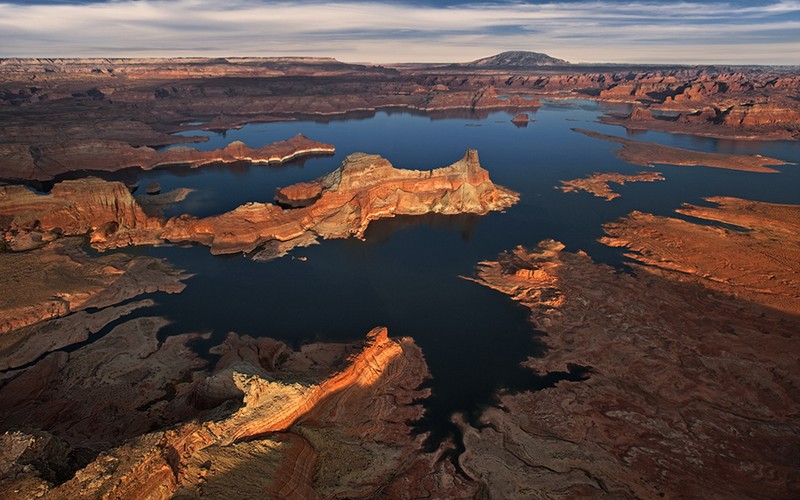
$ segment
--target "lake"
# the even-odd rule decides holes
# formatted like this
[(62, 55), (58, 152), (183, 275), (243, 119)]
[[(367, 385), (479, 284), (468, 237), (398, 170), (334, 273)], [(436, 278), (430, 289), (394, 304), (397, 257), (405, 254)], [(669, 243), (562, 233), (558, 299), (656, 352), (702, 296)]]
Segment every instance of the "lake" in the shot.
[[(298, 161), (278, 167), (236, 165), (171, 169), (119, 174), (137, 179), (141, 186), (156, 180), (165, 191), (183, 186), (197, 190), (169, 211), (169, 216), (185, 212), (202, 217), (227, 211), (249, 201), (271, 201), (276, 187), (312, 180), (338, 167), (348, 153), (361, 152), (380, 154), (399, 168), (430, 169), (448, 165), (461, 158), (467, 148), (475, 149), (494, 182), (521, 193), (521, 202), (504, 212), (485, 215), (399, 217), (373, 222), (363, 239), (332, 240), (290, 253), (307, 261), (287, 257), (269, 262), (254, 262), (240, 256), (212, 256), (206, 247), (131, 248), (122, 251), (162, 257), (193, 274), (183, 294), (157, 296), (158, 306), (136, 312), (140, 315), (163, 315), (174, 322), (161, 333), (163, 337), (186, 332), (212, 332), (212, 339), (195, 347), (207, 357), (207, 348), (220, 342), (228, 332), (281, 339), (294, 346), (311, 341), (359, 341), (375, 326), (387, 326), (391, 336), (411, 336), (423, 350), (431, 372), (432, 397), (425, 402), (428, 413), (417, 429), (434, 433), (432, 443), (454, 432), (449, 417), (455, 411), (475, 416), (498, 388), (538, 389), (563, 378), (578, 379), (592, 374), (581, 371), (537, 377), (518, 366), (526, 357), (545, 355), (542, 343), (527, 321), (527, 310), (498, 293), (460, 277), (473, 275), (475, 264), (519, 245), (532, 246), (546, 238), (558, 239), (570, 250), (585, 250), (596, 260), (624, 270), (622, 251), (598, 244), (603, 225), (636, 209), (668, 216), (683, 203), (702, 203), (702, 197), (725, 195), (781, 203), (800, 203), (800, 166), (779, 166), (780, 174), (761, 174), (709, 168), (659, 166), (667, 181), (613, 186), (623, 197), (609, 203), (586, 193), (564, 193), (554, 188), (560, 180), (581, 177), (596, 171), (633, 173), (649, 169), (620, 161), (612, 152), (617, 145), (572, 132), (573, 126), (626, 137), (625, 129), (595, 122), (604, 107), (591, 101), (548, 102), (530, 117), (536, 121), (519, 128), (510, 123), (513, 115), (500, 110), (481, 117), (436, 118), (405, 112), (378, 112), (368, 116), (349, 116), (321, 121), (307, 120), (254, 124), (225, 133), (191, 132), (186, 135), (207, 134), (209, 142), (192, 146), (213, 150), (237, 139), (255, 147), (301, 134), (337, 146), (336, 155)], [(748, 142), (710, 139), (654, 132), (636, 132), (634, 139), (711, 152), (762, 154), (800, 163), (800, 144), (788, 142)]]

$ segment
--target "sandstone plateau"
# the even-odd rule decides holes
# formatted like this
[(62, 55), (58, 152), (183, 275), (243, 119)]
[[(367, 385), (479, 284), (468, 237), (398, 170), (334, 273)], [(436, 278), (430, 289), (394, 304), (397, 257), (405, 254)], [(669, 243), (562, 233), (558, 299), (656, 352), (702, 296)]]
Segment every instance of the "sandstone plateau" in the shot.
[(310, 245), (320, 238), (362, 237), (371, 220), (398, 215), (485, 213), (506, 208), (517, 202), (518, 194), (492, 183), (486, 170), (481, 168), (476, 151), (471, 150), (459, 161), (448, 167), (423, 171), (395, 169), (387, 160), (375, 155), (355, 154), (348, 157), (338, 169), (315, 181), (279, 189), (275, 198), (281, 203), (296, 208), (286, 208), (270, 203), (249, 203), (222, 215), (200, 218), (184, 215), (166, 220), (148, 214), (122, 183), (90, 178), (57, 183), (50, 194), (40, 195), (20, 186), (0, 186), (0, 214), (5, 244), (12, 249), (30, 248), (59, 235), (88, 234), (92, 245), (101, 249), (137, 244), (155, 244), (165, 242), (193, 242), (209, 246), (212, 253), (223, 254), (258, 251), (255, 258), (266, 259), (283, 255), (293, 247)]
[(628, 250), (627, 257), (640, 264), (642, 272), (667, 273), (675, 279), (692, 281), (700, 279), (704, 286), (750, 302), (761, 304), (775, 310), (796, 315), (800, 314), (800, 214), (800, 205), (773, 204), (726, 197), (707, 198), (715, 207), (684, 206), (676, 212), (702, 220), (721, 222), (737, 229), (732, 229), (696, 224), (679, 219), (634, 212), (624, 219), (604, 226), (607, 236), (600, 241), (610, 246), (622, 247)]
[(746, 232), (694, 224), (680, 220), (635, 213), (607, 227), (608, 244), (626, 246), (638, 262), (633, 275), (620, 273), (605, 265), (594, 263), (587, 254), (566, 252), (558, 242), (546, 241), (530, 251), (521, 247), (479, 267), (477, 281), (506, 294), (530, 309), (533, 326), (547, 333), (548, 354), (524, 364), (542, 374), (578, 366), (590, 367), (588, 381), (559, 383), (554, 387), (535, 392), (499, 393), (500, 406), (485, 411), (478, 429), (456, 418), (463, 431), (466, 450), (458, 461), (468, 476), (484, 482), (496, 496), (506, 498), (559, 498), (590, 497), (627, 498), (692, 497), (714, 498), (753, 497), (791, 498), (800, 493), (796, 460), (800, 431), (797, 358), (800, 305), (796, 224), (798, 207), (717, 198), (718, 208), (685, 207), (681, 212), (748, 228)]

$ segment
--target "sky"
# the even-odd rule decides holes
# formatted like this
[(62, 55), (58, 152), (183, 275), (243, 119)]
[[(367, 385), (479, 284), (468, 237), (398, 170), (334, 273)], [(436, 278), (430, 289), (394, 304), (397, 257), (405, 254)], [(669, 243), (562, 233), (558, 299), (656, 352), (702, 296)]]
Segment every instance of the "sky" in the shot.
[(583, 0), (533, 1), (509, 0), (468, 2), (417, 0), (390, 2), (347, 0), (335, 2), (310, 2), (255, 0), (41, 0), (19, 1), (0, 0), (0, 57), (301, 56), (326, 56), (349, 62), (465, 62), (507, 50), (531, 50), (574, 62), (800, 65), (800, 0), (671, 1)]

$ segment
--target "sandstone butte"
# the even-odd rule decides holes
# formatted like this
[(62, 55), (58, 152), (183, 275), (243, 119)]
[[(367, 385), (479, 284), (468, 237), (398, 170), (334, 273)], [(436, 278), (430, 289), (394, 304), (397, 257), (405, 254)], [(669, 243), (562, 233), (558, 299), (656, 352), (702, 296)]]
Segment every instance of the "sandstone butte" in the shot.
[(277, 200), (297, 208), (285, 208), (271, 203), (248, 203), (224, 214), (203, 218), (184, 215), (167, 220), (147, 215), (123, 184), (91, 178), (57, 183), (50, 194), (38, 195), (20, 186), (0, 186), (0, 215), (3, 219), (6, 246), (19, 249), (29, 248), (58, 234), (70, 235), (89, 234), (91, 245), (100, 249), (137, 244), (155, 244), (165, 242), (195, 242), (209, 246), (213, 254), (247, 253), (259, 250), (256, 258), (270, 258), (284, 254), (293, 247), (309, 245), (320, 238), (362, 237), (371, 220), (398, 215), (485, 213), (510, 207), (518, 200), (518, 194), (492, 183), (486, 170), (481, 167), (476, 150), (469, 150), (463, 158), (450, 166), (426, 171), (395, 169), (388, 161), (378, 156), (358, 153), (349, 156), (338, 169), (315, 181), (278, 190)]
[(484, 411), (478, 429), (456, 418), (464, 433), (465, 451), (458, 460), (467, 476), (483, 481), (489, 491), (506, 498), (528, 498), (540, 496), (629, 498), (690, 497), (752, 497), (791, 498), (800, 494), (796, 455), (800, 443), (798, 350), (800, 346), (799, 233), (800, 206), (768, 204), (728, 198), (714, 198), (718, 208), (686, 206), (680, 212), (696, 217), (738, 225), (746, 230), (740, 231), (637, 213), (607, 226), (607, 244), (626, 247), (635, 263), (632, 276), (591, 260), (584, 252), (572, 253), (555, 241), (545, 241), (531, 251), (520, 247), (478, 267), (478, 282), (508, 295), (530, 309), (533, 326), (546, 332), (547, 354), (524, 364), (541, 375), (580, 366), (591, 369), (588, 380), (562, 383), (536, 392), (500, 393), (500, 406)]
[[(410, 338), (390, 339), (385, 328), (376, 328), (368, 334), (365, 344), (342, 362), (341, 358), (349, 349), (323, 344), (320, 350), (289, 351), (282, 342), (230, 335), (217, 351), (221, 356), (213, 373), (197, 371), (193, 381), (177, 386), (177, 398), (187, 405), (207, 400), (232, 400), (203, 415), (155, 432), (144, 433), (98, 455), (67, 480), (55, 486), (36, 474), (69, 459), (69, 445), (44, 431), (7, 433), (3, 437), (3, 467), (15, 473), (0, 484), (0, 491), (47, 494), (48, 498), (148, 498), (221, 497), (235, 491), (241, 497), (296, 498), (364, 498), (383, 493), (391, 497), (450, 496), (460, 493), (464, 480), (455, 474), (453, 464), (423, 450), (424, 435), (413, 436), (408, 422), (423, 415), (418, 400), (429, 392), (418, 388), (429, 374), (421, 351)], [(159, 354), (166, 346), (141, 361), (145, 373), (157, 364), (180, 367), (188, 363), (178, 361), (181, 349), (172, 354)], [(134, 372), (122, 371), (117, 360), (110, 359), (111, 366), (103, 369), (97, 385), (114, 385), (113, 373), (133, 381)], [(307, 375), (309, 365), (324, 365), (320, 380), (309, 383), (290, 382), (296, 369)], [(158, 318), (140, 318), (127, 323), (139, 323), (139, 328), (151, 335), (165, 322)], [(173, 339), (173, 352), (188, 339)], [(22, 464), (33, 459), (37, 465), (23, 468)], [(8, 392), (0, 388), (0, 398), (9, 398)], [(61, 447), (41, 445), (57, 441)], [(136, 330), (129, 330), (126, 335), (136, 337)], [(323, 354), (333, 348), (334, 355)]]
[(666, 164), (680, 166), (702, 166), (752, 172), (771, 173), (778, 172), (768, 166), (786, 165), (790, 163), (777, 159), (756, 155), (743, 155), (702, 152), (660, 145), (655, 143), (636, 141), (582, 129), (572, 129), (575, 131), (593, 138), (621, 144), (622, 148), (615, 150), (615, 154), (624, 161), (638, 165), (651, 167), (655, 164)]
[(561, 185), (556, 187), (566, 193), (573, 192), (586, 191), (597, 197), (604, 198), (608, 202), (621, 196), (620, 194), (613, 191), (609, 185), (611, 182), (622, 185), (633, 182), (652, 182), (666, 179), (658, 172), (641, 172), (636, 174), (606, 173), (595, 173), (584, 178), (561, 181)]
[(47, 181), (67, 172), (81, 170), (111, 172), (134, 167), (149, 170), (159, 167), (183, 165), (195, 168), (208, 164), (241, 162), (276, 165), (304, 156), (334, 154), (334, 146), (318, 142), (298, 134), (289, 140), (276, 142), (257, 148), (251, 148), (239, 141), (232, 142), (224, 148), (210, 151), (202, 151), (189, 147), (183, 146), (161, 151), (145, 146), (134, 147), (123, 141), (85, 139), (80, 141), (48, 143), (30, 147), (0, 144), (0, 171), (2, 177), (8, 179)]

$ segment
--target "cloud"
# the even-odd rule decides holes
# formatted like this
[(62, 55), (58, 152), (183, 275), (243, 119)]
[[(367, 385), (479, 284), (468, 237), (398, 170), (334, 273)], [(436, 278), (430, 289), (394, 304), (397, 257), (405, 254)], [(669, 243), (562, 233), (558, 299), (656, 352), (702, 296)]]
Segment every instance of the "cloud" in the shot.
[(430, 62), (470, 60), (504, 50), (536, 50), (573, 61), (800, 64), (800, 1), (785, 0), (758, 4), (718, 2), (622, 2), (609, 0), (536, 4), (520, 3), (476, 3), (444, 6), (367, 2), (310, 3), (239, 0), (224, 2), (205, 0), (120, 0), (100, 3), (45, 5), (0, 3), (0, 57), (140, 56), (327, 55), (350, 61), (396, 62)]

